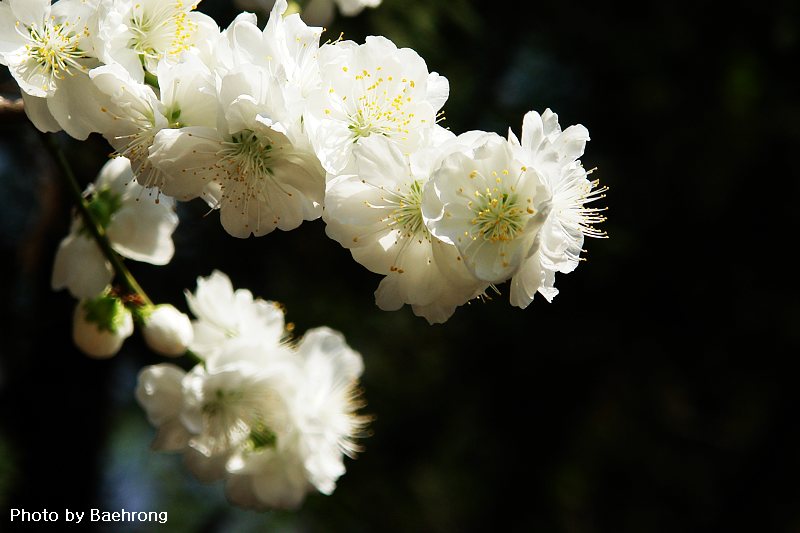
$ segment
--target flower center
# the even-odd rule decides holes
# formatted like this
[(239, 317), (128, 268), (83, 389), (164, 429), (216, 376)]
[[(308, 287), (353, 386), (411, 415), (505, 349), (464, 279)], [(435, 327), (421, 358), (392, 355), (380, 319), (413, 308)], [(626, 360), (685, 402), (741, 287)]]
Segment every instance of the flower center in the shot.
[(414, 118), (414, 113), (407, 113), (405, 107), (412, 101), (411, 91), (415, 86), (415, 81), (404, 78), (398, 83), (393, 76), (388, 75), (384, 78), (381, 74), (382, 67), (377, 67), (375, 75), (365, 69), (354, 76), (356, 82), (362, 86), (362, 91), (356, 102), (357, 109), (350, 117), (350, 123), (348, 127), (357, 139), (361, 137), (367, 137), (373, 133), (386, 136), (403, 135), (409, 134), (409, 125)]
[(252, 426), (247, 443), (254, 450), (260, 450), (266, 448), (272, 448), (276, 447), (277, 441), (277, 437), (276, 433), (266, 426), (263, 422), (259, 421)]
[(181, 0), (168, 4), (160, 4), (151, 12), (145, 11), (138, 3), (134, 8), (134, 12), (130, 20), (130, 29), (133, 34), (129, 46), (133, 49), (146, 61), (159, 61), (164, 54), (176, 56), (189, 48), (191, 37), (197, 28), (197, 24), (189, 20), (188, 13), (196, 7), (192, 6), (187, 9)]
[(274, 174), (271, 167), (273, 143), (270, 139), (262, 139), (254, 132), (250, 130), (244, 130), (233, 135), (231, 141), (222, 143), (224, 147), (220, 154), (220, 161), (228, 171), (229, 177), (241, 181), (249, 180), (250, 178), (263, 179)]
[(202, 406), (205, 430), (209, 437), (208, 444), (211, 451), (221, 451), (226, 449), (249, 433), (249, 429), (246, 423), (241, 418), (241, 404), (245, 395), (241, 391), (233, 390), (216, 389), (212, 397), (207, 400)]
[[(534, 210), (530, 206), (524, 209), (519, 205), (518, 196), (512, 187), (509, 192), (502, 188), (502, 182), (501, 178), (496, 178), (497, 186), (491, 188), (487, 187), (484, 191), (476, 190), (475, 194), (476, 200), (469, 202), (468, 206), (472, 209), (475, 216), (470, 220), (470, 224), (477, 230), (477, 235), (493, 243), (511, 241), (518, 235), (525, 226), (528, 215), (534, 214)], [(497, 172), (492, 172), (492, 176), (497, 176)], [(474, 231), (473, 238), (477, 238)], [(502, 173), (507, 175), (507, 170)]]
[[(72, 75), (71, 68), (81, 71), (85, 70), (83, 66), (79, 64), (77, 60), (85, 57), (84, 53), (79, 47), (80, 34), (75, 33), (68, 22), (61, 24), (54, 24), (48, 21), (41, 28), (35, 25), (29, 26), (27, 39), (30, 43), (25, 46), (29, 56), (50, 78), (61, 79)], [(84, 35), (89, 33), (84, 29)]]
[(422, 192), (423, 183), (419, 180), (415, 180), (410, 186), (406, 194), (398, 197), (397, 206), (388, 217), (390, 224), (395, 224), (402, 227), (407, 237), (412, 237), (422, 232), (425, 238), (429, 238), (429, 233), (427, 228), (424, 224), (421, 212)]
[(211, 390), (202, 405), (203, 429), (202, 446), (212, 453), (225, 451), (242, 443), (248, 444), (252, 450), (274, 446), (277, 438), (265, 416), (265, 406), (274, 401), (273, 393), (258, 386), (254, 389), (246, 385), (242, 388), (234, 389), (215, 387)]

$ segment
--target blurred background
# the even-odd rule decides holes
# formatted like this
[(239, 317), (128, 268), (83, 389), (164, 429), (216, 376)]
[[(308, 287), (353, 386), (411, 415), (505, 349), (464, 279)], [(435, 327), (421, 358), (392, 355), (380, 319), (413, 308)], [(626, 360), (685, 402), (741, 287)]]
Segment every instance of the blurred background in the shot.
[[(551, 305), (539, 297), (526, 311), (509, 306), (507, 285), (491, 301), (462, 306), (445, 325), (432, 326), (406, 309), (388, 313), (375, 308), (373, 293), (380, 279), (353, 261), (347, 251), (325, 236), (322, 221), (304, 223), (299, 229), (246, 240), (230, 238), (201, 201), (180, 204), (175, 259), (165, 268), (130, 262), (131, 269), (151, 296), (187, 312), (183, 290), (218, 268), (259, 297), (284, 303), (298, 334), (322, 324), (340, 330), (365, 359), (365, 412), (376, 417), (363, 454), (351, 461), (333, 496), (310, 495), (299, 512), (253, 513), (228, 506), (220, 486), (194, 481), (176, 456), (148, 451), (154, 432), (132, 396), (138, 369), (161, 360), (148, 351), (137, 332), (113, 360), (93, 361), (71, 347), (70, 328), (74, 299), (48, 285), (55, 248), (68, 230), (70, 203), (52, 162), (25, 116), (5, 111), (0, 118), (0, 430), (0, 530), (8, 529), (8, 508), (164, 510), (170, 514), (167, 525), (115, 524), (106, 531), (466, 532), (504, 530), (566, 533), (727, 531), (800, 532), (800, 436), (798, 370), (800, 305), (793, 259), (800, 132), (800, 86), (794, 76), (800, 44), (800, 4), (791, 0), (741, 3), (683, 2), (488, 2), (473, 0), (385, 0), (354, 18), (335, 17), (323, 38), (362, 40), (373, 33), (414, 49), (452, 85), (444, 124), (457, 133), (473, 129), (519, 133), (524, 112), (553, 108), (564, 127), (581, 122), (593, 136), (581, 161), (608, 188), (608, 240), (588, 239), (586, 260), (573, 274), (556, 277), (560, 294)], [(92, 181), (110, 149), (101, 137), (63, 142), (83, 184)], [(231, 0), (204, 0), (199, 8), (225, 26), (240, 10)], [(2, 95), (13, 98), (17, 89), (3, 68)]]

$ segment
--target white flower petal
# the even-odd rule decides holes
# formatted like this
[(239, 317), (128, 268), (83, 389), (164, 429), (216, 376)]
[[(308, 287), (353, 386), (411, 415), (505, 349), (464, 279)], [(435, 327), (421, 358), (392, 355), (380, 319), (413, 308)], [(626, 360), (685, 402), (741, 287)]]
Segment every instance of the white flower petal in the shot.
[(146, 413), (150, 423), (157, 427), (179, 416), (183, 403), (182, 381), (186, 374), (184, 370), (173, 364), (164, 363), (145, 367), (139, 371), (135, 393), (135, 398)]
[(178, 224), (178, 218), (170, 198), (163, 196), (155, 198), (144, 194), (141, 199), (137, 198), (126, 203), (112, 218), (107, 231), (108, 236), (115, 251), (128, 258), (157, 265), (165, 265), (171, 260), (174, 253), (174, 245), (172, 239), (172, 235)]
[(7, 0), (7, 3), (10, 7), (15, 17), (22, 23), (26, 25), (35, 24), (41, 24), (46, 17), (50, 14), (51, 8), (51, 0)]
[(534, 256), (527, 260), (512, 278), (510, 286), (510, 301), (511, 305), (525, 309), (532, 302), (537, 291), (541, 288), (544, 283), (544, 273), (540, 263), (538, 257)]
[(104, 291), (113, 278), (113, 269), (105, 258), (100, 249), (92, 238), (81, 233), (76, 232), (69, 235), (61, 241), (55, 257), (51, 281), (51, 285), (54, 290), (67, 288), (74, 297), (79, 299), (95, 297)]
[(23, 99), (24, 109), (27, 116), (38, 130), (44, 132), (58, 132), (62, 129), (51, 113), (47, 102), (47, 98), (33, 96), (23, 91), (21, 94)]
[(93, 132), (105, 132), (114, 121), (104, 110), (109, 104), (109, 97), (101, 92), (92, 82), (88, 76), (83, 74), (76, 74), (59, 81), (58, 90), (47, 99), (49, 109), (54, 118), (64, 130), (72, 137), (79, 140), (85, 140)]
[(149, 161), (165, 174), (165, 180), (161, 188), (164, 193), (179, 200), (189, 200), (201, 196), (207, 185), (215, 179), (214, 166), (219, 160), (218, 154), (222, 148), (221, 141), (215, 129), (203, 127), (188, 127), (179, 129), (164, 129), (157, 133), (150, 151)]

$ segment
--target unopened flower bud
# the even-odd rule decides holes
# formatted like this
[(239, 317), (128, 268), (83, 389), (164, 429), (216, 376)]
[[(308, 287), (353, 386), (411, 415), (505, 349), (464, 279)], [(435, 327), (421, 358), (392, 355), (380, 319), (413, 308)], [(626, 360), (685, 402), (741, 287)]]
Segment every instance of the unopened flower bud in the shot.
[(108, 295), (104, 295), (96, 298), (80, 300), (76, 307), (73, 318), (73, 339), (78, 348), (90, 357), (99, 358), (109, 358), (116, 354), (122, 346), (124, 340), (133, 333), (134, 327), (132, 316), (130, 312), (119, 299)]
[(189, 316), (177, 310), (173, 305), (163, 304), (155, 307), (147, 318), (143, 330), (143, 335), (147, 344), (153, 351), (166, 356), (178, 356), (183, 354), (193, 339), (193, 328)]

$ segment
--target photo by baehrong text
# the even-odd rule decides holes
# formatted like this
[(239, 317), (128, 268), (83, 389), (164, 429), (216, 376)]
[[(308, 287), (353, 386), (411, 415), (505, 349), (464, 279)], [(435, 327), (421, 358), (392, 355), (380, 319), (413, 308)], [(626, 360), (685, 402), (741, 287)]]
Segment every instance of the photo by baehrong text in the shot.
[(10, 522), (59, 522), (80, 523), (84, 521), (89, 522), (150, 522), (163, 524), (168, 521), (168, 513), (164, 511), (130, 511), (123, 509), (116, 511), (106, 511), (94, 508), (84, 511), (76, 511), (66, 508), (62, 514), (58, 511), (45, 509), (33, 511), (29, 511), (25, 509), (11, 508), (10, 513)]

